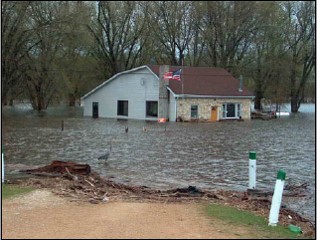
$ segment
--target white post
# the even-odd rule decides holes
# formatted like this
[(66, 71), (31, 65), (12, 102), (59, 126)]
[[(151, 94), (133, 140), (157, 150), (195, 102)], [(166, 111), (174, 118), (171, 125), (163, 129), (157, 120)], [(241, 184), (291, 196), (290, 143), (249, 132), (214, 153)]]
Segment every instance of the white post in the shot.
[(249, 152), (249, 189), (255, 189), (256, 185), (256, 152)]
[(269, 217), (269, 226), (276, 226), (278, 222), (279, 212), (281, 204), (283, 191), (284, 185), (284, 181), (286, 177), (286, 173), (282, 170), (279, 170), (277, 176), (276, 182), (272, 199), (271, 207)]
[(4, 150), (2, 146), (2, 162), (1, 166), (2, 170), (2, 183), (4, 183)]

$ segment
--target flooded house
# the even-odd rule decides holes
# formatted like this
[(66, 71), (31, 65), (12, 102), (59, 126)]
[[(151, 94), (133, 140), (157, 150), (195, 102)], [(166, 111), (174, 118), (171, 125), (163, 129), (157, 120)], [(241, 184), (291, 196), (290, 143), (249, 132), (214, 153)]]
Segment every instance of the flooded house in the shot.
[[(238, 79), (234, 77), (223, 68), (203, 67), (145, 65), (118, 73), (95, 88), (86, 94), (81, 98), (84, 110), (84, 116), (108, 118), (127, 119), (152, 120), (157, 121), (163, 119), (170, 121), (214, 121), (234, 119), (251, 119), (251, 102), (255, 95), (243, 85), (242, 79)], [(176, 72), (181, 73), (175, 78), (171, 76)], [(169, 72), (171, 77), (166, 77)]]

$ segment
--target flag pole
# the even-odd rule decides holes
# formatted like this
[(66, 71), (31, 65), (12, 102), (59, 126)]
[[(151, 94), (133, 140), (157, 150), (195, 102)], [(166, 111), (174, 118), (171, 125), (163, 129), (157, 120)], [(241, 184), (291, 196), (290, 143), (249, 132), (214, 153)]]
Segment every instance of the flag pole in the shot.
[(183, 72), (184, 60), (184, 56), (181, 61), (182, 67), (181, 66), (182, 71), (181, 69), (181, 75), (182, 89), (182, 96), (184, 100), (184, 83), (183, 82), (184, 78), (183, 80), (184, 76)]

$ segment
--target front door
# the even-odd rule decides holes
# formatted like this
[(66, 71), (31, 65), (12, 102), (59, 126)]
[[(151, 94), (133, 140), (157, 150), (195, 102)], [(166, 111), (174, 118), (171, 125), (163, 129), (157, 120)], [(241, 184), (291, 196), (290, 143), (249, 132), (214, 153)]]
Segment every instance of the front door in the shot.
[(213, 106), (211, 109), (211, 121), (213, 121), (213, 122), (218, 120), (218, 107)]
[(94, 118), (98, 118), (99, 117), (98, 102), (93, 102), (92, 105), (92, 117)]

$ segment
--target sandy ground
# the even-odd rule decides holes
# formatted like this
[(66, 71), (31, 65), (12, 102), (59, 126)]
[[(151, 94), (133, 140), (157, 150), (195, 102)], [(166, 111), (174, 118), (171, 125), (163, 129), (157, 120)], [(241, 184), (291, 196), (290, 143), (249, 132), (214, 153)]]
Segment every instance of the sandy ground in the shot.
[(125, 202), (119, 201), (96, 204), (72, 202), (63, 198), (57, 196), (46, 190), (37, 190), (28, 194), (12, 199), (2, 201), (2, 238), (37, 239), (68, 239), (72, 238), (81, 239), (107, 239), (112, 238), (157, 239), (162, 238), (166, 239), (170, 238), (177, 239), (215, 239), (254, 238), (250, 229), (239, 227), (233, 228), (229, 225), (211, 217), (207, 217), (202, 209), (202, 205), (198, 204), (180, 203), (153, 203)]

